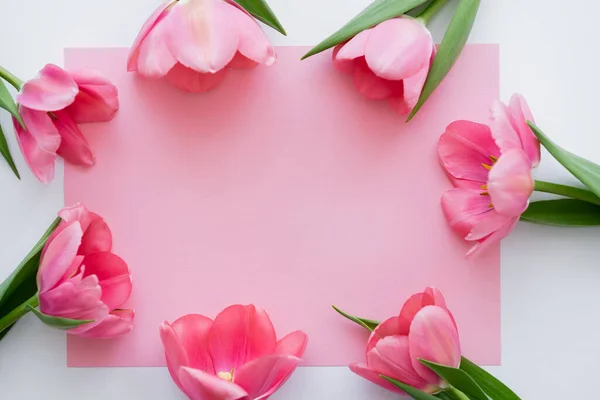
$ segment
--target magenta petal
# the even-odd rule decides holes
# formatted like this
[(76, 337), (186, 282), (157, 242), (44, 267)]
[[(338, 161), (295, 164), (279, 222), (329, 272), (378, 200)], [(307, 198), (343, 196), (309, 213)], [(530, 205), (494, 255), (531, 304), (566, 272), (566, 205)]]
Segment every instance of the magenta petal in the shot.
[(489, 218), (489, 213), (494, 211), (491, 205), (491, 200), (489, 196), (481, 195), (480, 192), (459, 188), (454, 188), (445, 192), (442, 198), (442, 209), (450, 227), (454, 231), (463, 238), (470, 234), (473, 228), (486, 218)]
[(365, 364), (351, 364), (349, 367), (351, 371), (363, 378), (368, 380), (373, 383), (390, 391), (398, 393), (405, 393), (397, 387), (384, 379), (380, 377), (380, 373), (372, 369)]
[(105, 122), (111, 120), (119, 108), (118, 95), (118, 90), (110, 81), (97, 71), (88, 69), (82, 69), (69, 72), (79, 87), (79, 92), (73, 103), (67, 109), (73, 120), (77, 123), (100, 122)]
[(261, 400), (266, 399), (287, 381), (301, 360), (296, 357), (288, 355), (267, 355), (251, 361), (242, 366), (234, 375), (234, 381), (247, 392), (251, 399), (256, 400)]
[(233, 59), (231, 61), (227, 66), (227, 67), (237, 69), (250, 69), (255, 67), (259, 64), (255, 61), (250, 59), (243, 55), (239, 52), (237, 52)]
[(238, 385), (232, 382), (224, 380), (214, 375), (196, 369), (185, 367), (181, 367), (178, 372), (178, 378), (181, 383), (181, 387), (185, 394), (192, 400), (248, 400), (247, 393)]
[(493, 206), (499, 214), (509, 217), (516, 217), (523, 213), (527, 207), (529, 202), (529, 198), (533, 192), (534, 186), (534, 181), (531, 174), (531, 161), (523, 151), (518, 149), (512, 149), (502, 154), (489, 173), (488, 188)]
[(181, 64), (176, 64), (169, 72), (166, 77), (169, 83), (181, 90), (193, 93), (198, 93), (207, 91), (212, 89), (219, 85), (223, 80), (226, 74), (226, 69), (223, 69), (215, 73), (202, 73), (186, 67)]
[(396, 91), (402, 88), (402, 81), (388, 81), (375, 75), (368, 67), (362, 58), (355, 61), (353, 76), (353, 81), (356, 88), (362, 95), (371, 100), (380, 100), (388, 98)]
[(79, 90), (77, 85), (68, 72), (57, 66), (52, 64), (48, 64), (41, 70), (36, 78), (30, 80), (24, 84), (20, 92), (16, 97), (17, 103), (23, 106), (34, 110), (45, 111), (58, 111), (70, 105), (74, 100)]
[(308, 337), (304, 332), (300, 331), (296, 331), (287, 335), (278, 341), (277, 341), (274, 352), (277, 354), (290, 355), (298, 357), (302, 357), (306, 348), (308, 341)]
[(498, 243), (505, 237), (509, 235), (519, 221), (519, 217), (516, 217), (511, 219), (507, 219), (506, 223), (494, 232), (477, 243), (467, 252), (466, 257), (475, 257), (479, 254), (483, 253), (489, 248)]
[(79, 336), (100, 339), (108, 339), (115, 338), (130, 332), (133, 328), (133, 324), (134, 314), (133, 310), (123, 309), (115, 310), (108, 315), (101, 323), (90, 329), (79, 334)]
[(75, 165), (90, 166), (95, 163), (95, 158), (91, 150), (87, 141), (76, 124), (68, 113), (64, 111), (55, 112), (56, 116), (54, 123), (58, 130), (61, 137), (61, 144), (57, 152), (62, 157), (67, 161)]
[(172, 328), (176, 332), (182, 347), (186, 353), (188, 361), (188, 366), (214, 374), (215, 373), (208, 347), (208, 337), (211, 326), (213, 322), (210, 318), (196, 314), (189, 314), (180, 318), (171, 324)]
[(369, 353), (372, 348), (374, 348), (379, 341), (386, 337), (394, 335), (408, 335), (409, 324), (403, 324), (400, 317), (391, 317), (381, 323), (374, 329), (369, 338), (367, 344), (366, 353)]
[(78, 222), (74, 222), (64, 229), (49, 243), (41, 260), (37, 274), (37, 281), (38, 289), (41, 294), (53, 288), (57, 283), (61, 281), (68, 270), (77, 254), (77, 250), (80, 244), (83, 233)]
[(112, 234), (106, 222), (99, 216), (93, 213), (89, 213), (93, 218), (85, 231), (82, 239), (82, 243), (77, 254), (86, 255), (97, 252), (106, 252), (111, 250), (112, 246)]
[(100, 287), (102, 288), (102, 295), (101, 299), (111, 311), (120, 307), (128, 300), (132, 290), (132, 283), (129, 269), (125, 261), (116, 255), (109, 252), (98, 252), (86, 256), (83, 261), (84, 271), (84, 277), (94, 275), (98, 278)]
[(182, 366), (189, 366), (189, 359), (186, 350), (183, 346), (183, 344), (177, 333), (169, 323), (165, 321), (160, 325), (160, 336), (164, 349), (167, 367), (171, 377), (178, 387), (183, 391), (184, 389), (179, 379), (179, 371)]

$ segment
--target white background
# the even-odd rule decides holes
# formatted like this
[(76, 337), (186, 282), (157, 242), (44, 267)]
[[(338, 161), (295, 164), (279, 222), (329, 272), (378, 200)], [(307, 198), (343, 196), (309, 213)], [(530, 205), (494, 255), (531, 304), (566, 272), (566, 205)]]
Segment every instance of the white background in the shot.
[[(597, 310), (600, 299), (600, 266), (597, 261), (600, 229), (564, 229), (535, 226), (522, 223), (502, 245), (502, 366), (489, 369), (525, 399), (595, 398), (598, 369), (600, 314)], [(599, 101), (597, 14), (600, 6), (590, 0), (567, 2), (556, 0), (483, 0), (470, 43), (501, 43), (501, 95), (506, 101), (515, 90), (526, 96), (539, 124), (557, 142), (580, 155), (600, 163), (600, 133), (597, 122)], [(67, 47), (86, 47), (129, 46), (143, 23), (161, 0), (0, 0), (0, 63), (23, 79), (31, 78), (47, 62), (62, 64), (62, 48)], [(164, 368), (66, 369), (66, 335), (46, 328), (32, 317), (25, 317), (0, 344), (0, 396), (5, 399), (183, 399)], [(57, 178), (50, 186), (43, 186), (31, 175), (18, 150), (7, 114), (2, 111), (0, 119), (23, 179), (19, 183), (2, 161), (0, 168), (0, 280), (8, 275), (37, 240), (63, 204), (62, 164), (57, 171)], [(370, 0), (269, 0), (271, 5), (289, 33), (285, 38), (271, 31), (269, 35), (275, 45), (314, 45), (367, 6)], [(273, 400), (394, 399), (399, 396), (382, 391), (341, 368), (300, 368), (282, 390), (273, 396)], [(545, 154), (537, 178), (574, 184), (574, 180)], [(451, 0), (449, 6), (433, 21), (432, 30), (439, 43), (456, 0)], [(403, 302), (391, 295), (390, 301)]]

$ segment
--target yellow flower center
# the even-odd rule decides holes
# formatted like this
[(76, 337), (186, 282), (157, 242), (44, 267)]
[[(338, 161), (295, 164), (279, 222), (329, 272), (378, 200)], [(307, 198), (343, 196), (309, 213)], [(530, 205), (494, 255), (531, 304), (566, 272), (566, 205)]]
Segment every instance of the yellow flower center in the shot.
[(217, 373), (217, 376), (222, 379), (228, 381), (233, 382), (233, 372), (234, 370), (233, 367), (231, 371), (222, 371)]

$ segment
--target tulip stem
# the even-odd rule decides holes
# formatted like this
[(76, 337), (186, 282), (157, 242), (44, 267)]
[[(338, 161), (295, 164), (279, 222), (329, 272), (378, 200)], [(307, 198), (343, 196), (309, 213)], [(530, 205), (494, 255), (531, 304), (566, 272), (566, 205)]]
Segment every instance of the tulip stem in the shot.
[(583, 201), (600, 206), (600, 197), (597, 196), (592, 192), (588, 190), (571, 186), (564, 185), (541, 181), (536, 180), (534, 188), (535, 191), (547, 193), (554, 194), (579, 200)]
[(0, 319), (0, 334), (4, 331), (9, 328), (21, 318), (25, 315), (30, 312), (30, 307), (37, 307), (39, 304), (38, 295), (36, 294), (14, 309), (9, 313)]
[(423, 22), (423, 24), (427, 25), (431, 18), (440, 11), (441, 8), (446, 4), (447, 0), (433, 0), (421, 14), (416, 18)]
[(23, 81), (13, 74), (4, 68), (4, 67), (0, 66), (0, 77), (2, 78), (12, 85), (16, 89), (20, 91), (23, 84)]
[(448, 391), (454, 399), (459, 400), (470, 400), (468, 396), (466, 395), (461, 391), (453, 387), (450, 387)]

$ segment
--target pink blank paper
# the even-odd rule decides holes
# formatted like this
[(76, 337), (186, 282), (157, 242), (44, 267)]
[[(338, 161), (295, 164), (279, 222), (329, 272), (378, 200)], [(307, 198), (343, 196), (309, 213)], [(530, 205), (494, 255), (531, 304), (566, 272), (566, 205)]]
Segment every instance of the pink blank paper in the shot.
[(431, 285), (442, 289), (459, 326), (464, 355), (487, 366), (500, 362), (500, 264), (498, 247), (473, 261), (464, 259), (468, 246), (448, 229), (440, 207), (440, 195), (451, 186), (438, 163), (435, 144), (446, 125), (457, 118), (488, 122), (489, 108), (499, 92), (499, 54), (497, 45), (469, 45), (450, 74), (413, 121), (407, 124), (384, 103), (366, 100), (354, 90), (351, 78), (334, 70), (328, 53), (299, 62), (306, 47), (278, 47), (278, 64), (253, 70), (230, 70), (224, 84), (205, 94), (181, 93), (164, 82), (143, 79), (126, 72), (127, 49), (69, 49), (66, 53), (67, 68), (92, 67), (107, 75), (119, 87), (121, 108), (112, 122), (82, 126), (98, 161), (91, 169), (65, 166), (65, 203), (82, 202), (107, 219), (115, 239), (114, 251), (125, 259), (133, 270), (134, 290), (129, 305), (137, 311), (135, 331), (117, 340), (98, 341), (68, 337), (68, 365), (73, 366), (159, 366), (166, 365), (158, 331), (159, 323), (193, 312), (213, 317), (229, 304), (256, 304), (269, 312), (279, 336), (301, 328), (310, 336), (304, 365), (342, 365), (363, 360), (366, 332), (332, 311), (332, 303), (352, 314), (378, 320), (397, 314), (406, 297)]

